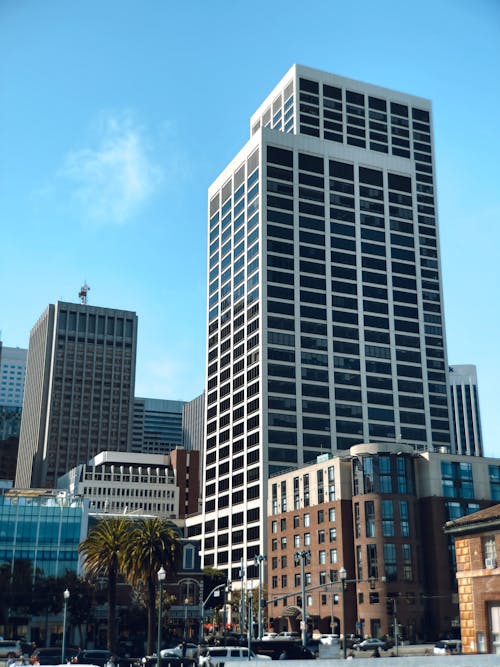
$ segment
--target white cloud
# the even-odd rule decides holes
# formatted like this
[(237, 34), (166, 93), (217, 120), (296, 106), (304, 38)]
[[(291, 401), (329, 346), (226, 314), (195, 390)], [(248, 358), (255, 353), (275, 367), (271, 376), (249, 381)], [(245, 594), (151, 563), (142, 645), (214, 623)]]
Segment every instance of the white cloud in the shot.
[(62, 175), (73, 183), (72, 198), (79, 206), (84, 217), (96, 224), (125, 224), (145, 204), (155, 191), (161, 179), (161, 170), (153, 161), (143, 128), (136, 124), (129, 114), (117, 115), (108, 114), (102, 116), (95, 146), (73, 151), (66, 157)]

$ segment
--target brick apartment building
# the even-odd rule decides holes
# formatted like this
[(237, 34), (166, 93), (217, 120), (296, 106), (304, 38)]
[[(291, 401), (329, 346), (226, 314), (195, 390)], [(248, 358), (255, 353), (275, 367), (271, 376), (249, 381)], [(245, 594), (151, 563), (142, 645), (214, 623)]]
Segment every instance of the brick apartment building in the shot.
[[(490, 505), (498, 498), (500, 460), (432, 452), (419, 452), (404, 444), (360, 444), (339, 456), (323, 455), (313, 464), (271, 477), (268, 490), (267, 595), (268, 624), (276, 630), (300, 630), (302, 617), (302, 593), (305, 588), (307, 631), (353, 633), (368, 636), (393, 636), (395, 625), (401, 638), (412, 640), (422, 638), (431, 639), (459, 634), (459, 616), (453, 539), (442, 531), (445, 522), (470, 514)], [(342, 602), (341, 568), (345, 568), (344, 606)], [(302, 565), (304, 569), (304, 587), (302, 583)]]

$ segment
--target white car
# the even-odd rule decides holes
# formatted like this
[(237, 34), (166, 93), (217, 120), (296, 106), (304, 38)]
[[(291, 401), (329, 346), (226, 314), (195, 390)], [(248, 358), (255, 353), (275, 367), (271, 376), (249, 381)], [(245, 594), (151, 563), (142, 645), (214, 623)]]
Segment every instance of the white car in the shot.
[(441, 640), (435, 644), (433, 651), (434, 655), (462, 654), (462, 645), (460, 640)]
[(339, 639), (339, 635), (335, 634), (324, 634), (320, 635), (319, 640), (321, 644), (328, 645), (336, 643), (338, 643)]
[(272, 640), (278, 637), (278, 634), (274, 632), (266, 632), (268, 633), (263, 633), (262, 638), (263, 642), (265, 640)]
[(160, 653), (161, 657), (164, 658), (171, 656), (194, 658), (198, 655), (198, 645), (193, 643), (186, 643), (185, 648), (185, 653), (183, 656), (183, 645), (182, 643), (172, 648), (166, 649), (162, 649)]
[(199, 656), (199, 665), (202, 667), (209, 663), (214, 666), (214, 667), (220, 663), (224, 663), (232, 661), (251, 660), (271, 660), (270, 656), (257, 654), (245, 647), (220, 646), (218, 647), (207, 647), (204, 652), (204, 655)]

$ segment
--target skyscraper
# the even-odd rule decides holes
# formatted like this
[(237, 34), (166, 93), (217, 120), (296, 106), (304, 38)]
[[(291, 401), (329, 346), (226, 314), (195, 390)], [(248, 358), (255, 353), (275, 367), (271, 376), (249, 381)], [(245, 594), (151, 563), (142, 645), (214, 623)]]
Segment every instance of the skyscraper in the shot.
[(27, 350), (20, 348), (15, 348), (4, 346), (0, 343), (0, 440), (19, 436), (26, 370)]
[(184, 402), (171, 400), (135, 397), (134, 402), (132, 448), (132, 452), (156, 454), (167, 454), (177, 447), (181, 447), (183, 443), (182, 424), (182, 419)]
[[(231, 579), (238, 579), (242, 560), (250, 577), (257, 576), (253, 560), (264, 549), (267, 478), (272, 474), (316, 460), (317, 456), (364, 442), (401, 442), (422, 450), (455, 451), (450, 429), (447, 366), (436, 208), (431, 103), (427, 100), (300, 66), (293, 66), (250, 119), (250, 139), (209, 188), (209, 217), (206, 429), (207, 437), (204, 476), (203, 564), (227, 570)], [(299, 496), (307, 502), (303, 488)]]
[(483, 456), (483, 446), (479, 405), (478, 386), (476, 369), (475, 365), (453, 365), (449, 370), (452, 415), (457, 449), (457, 453), (467, 455)]
[(137, 327), (137, 316), (134, 312), (64, 302), (49, 305), (31, 331), (28, 355), (25, 395), (15, 484), (18, 488), (41, 487), (54, 487), (59, 477), (80, 463), (85, 463), (102, 450), (126, 450), (130, 447), (135, 374)]

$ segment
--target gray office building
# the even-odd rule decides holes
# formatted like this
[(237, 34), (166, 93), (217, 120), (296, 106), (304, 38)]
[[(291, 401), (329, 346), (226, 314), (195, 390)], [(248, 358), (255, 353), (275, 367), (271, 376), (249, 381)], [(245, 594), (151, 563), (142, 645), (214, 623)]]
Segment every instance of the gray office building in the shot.
[(19, 437), (26, 371), (27, 349), (4, 346), (0, 343), (0, 440), (15, 437)]
[(132, 448), (132, 452), (154, 454), (169, 454), (174, 448), (183, 446), (182, 418), (184, 402), (182, 401), (135, 397), (134, 404)]
[(15, 485), (19, 488), (42, 487), (55, 488), (58, 478), (77, 465), (86, 462), (102, 450), (125, 451), (130, 447), (135, 376), (137, 329), (137, 316), (133, 312), (73, 303), (58, 302), (49, 306), (31, 331), (28, 355), (25, 393)]
[(480, 456), (484, 456), (480, 416), (478, 387), (476, 367), (472, 365), (453, 365), (449, 369), (451, 404), (453, 423), (458, 454)]
[(203, 451), (204, 446), (205, 422), (205, 394), (203, 393), (191, 401), (185, 403), (183, 407), (183, 446), (188, 451)]
[[(258, 576), (252, 560), (265, 549), (265, 515), (268, 476), (315, 461), (320, 454), (345, 452), (358, 443), (402, 442), (420, 451), (456, 452), (450, 425), (450, 404), (438, 232), (431, 102), (424, 99), (300, 66), (293, 66), (250, 119), (250, 139), (209, 188), (206, 437), (203, 489), (202, 553), (204, 565), (226, 570), (230, 578), (238, 581), (242, 560), (248, 577)], [(296, 488), (302, 503), (308, 502), (307, 489)]]

